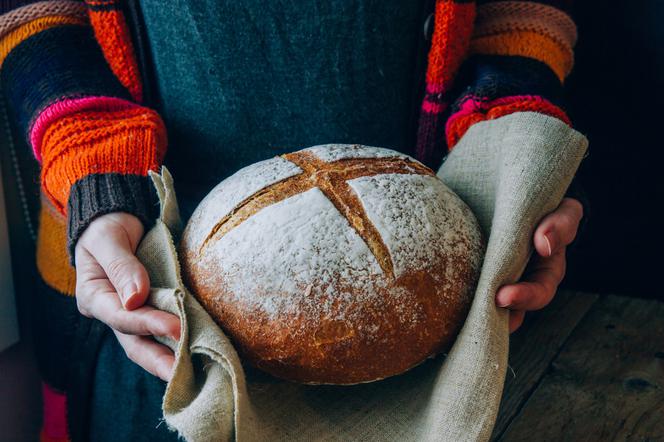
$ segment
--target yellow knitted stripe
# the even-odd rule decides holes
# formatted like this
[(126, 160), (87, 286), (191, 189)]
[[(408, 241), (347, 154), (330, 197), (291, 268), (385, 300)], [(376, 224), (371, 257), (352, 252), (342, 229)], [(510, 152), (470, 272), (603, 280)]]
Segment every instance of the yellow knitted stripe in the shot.
[(471, 42), (470, 54), (517, 56), (529, 57), (540, 61), (548, 65), (562, 82), (573, 68), (573, 53), (571, 48), (559, 44), (549, 37), (530, 31), (515, 31), (502, 34), (474, 38)]
[(41, 17), (23, 24), (5, 35), (0, 42), (0, 68), (9, 53), (22, 42), (32, 36), (47, 29), (59, 26), (68, 25), (86, 25), (89, 23), (84, 18), (64, 15), (56, 15), (52, 16)]
[(74, 267), (70, 265), (67, 250), (66, 217), (50, 206), (46, 198), (42, 198), (36, 257), (37, 267), (42, 278), (48, 286), (61, 293), (71, 296), (75, 295), (76, 277)]

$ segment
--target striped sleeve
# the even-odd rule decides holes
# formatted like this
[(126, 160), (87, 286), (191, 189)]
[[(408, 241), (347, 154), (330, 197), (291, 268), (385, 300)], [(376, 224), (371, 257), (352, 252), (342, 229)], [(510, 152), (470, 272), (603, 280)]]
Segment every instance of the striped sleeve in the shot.
[[(166, 131), (160, 116), (154, 111), (140, 104), (141, 84), (135, 61), (131, 57), (133, 51), (122, 13), (114, 2), (91, 1), (87, 8), (83, 2), (67, 0), (35, 2), (3, 2), (4, 13), (0, 17), (0, 82), (12, 123), (25, 138), (41, 166), (40, 179), (43, 204), (50, 215), (61, 218), (66, 226), (66, 248), (72, 261), (76, 240), (94, 218), (105, 213), (120, 211), (132, 213), (147, 224), (153, 219), (154, 197), (147, 171), (158, 169), (166, 150)], [(8, 10), (7, 3), (17, 7)]]
[(459, 72), (455, 89), (459, 92), (451, 108), (445, 127), (447, 145), (450, 150), (472, 125), (480, 121), (493, 119), (516, 112), (531, 111), (550, 115), (570, 124), (570, 120), (564, 110), (563, 84), (572, 69), (574, 57), (573, 50), (577, 37), (575, 24), (569, 15), (569, 1), (485, 1), (478, 1), (475, 24), (469, 46), (468, 55)]

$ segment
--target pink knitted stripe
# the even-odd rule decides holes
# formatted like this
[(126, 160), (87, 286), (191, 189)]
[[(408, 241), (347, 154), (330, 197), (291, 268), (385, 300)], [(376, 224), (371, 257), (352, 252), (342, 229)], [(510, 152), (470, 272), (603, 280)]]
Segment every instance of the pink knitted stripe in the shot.
[(138, 105), (129, 101), (120, 98), (99, 96), (90, 96), (90, 97), (66, 99), (53, 103), (41, 112), (34, 122), (30, 130), (30, 143), (32, 147), (35, 158), (41, 162), (41, 144), (45, 133), (49, 126), (60, 118), (79, 112), (86, 111), (115, 111), (137, 107)]
[(66, 396), (54, 390), (46, 383), (42, 382), (43, 408), (43, 421), (42, 432), (48, 439), (60, 439), (64, 440), (68, 439), (67, 423), (66, 416)]
[(547, 36), (561, 45), (570, 49), (574, 47), (577, 39), (577, 30), (574, 21), (564, 12), (552, 6), (530, 1), (498, 1), (484, 4), (478, 6), (476, 22), (473, 34), (473, 38), (518, 31), (531, 31)]
[(42, 1), (26, 5), (12, 10), (0, 16), (0, 39), (8, 33), (25, 23), (41, 17), (56, 15), (62, 15), (79, 17), (85, 19), (87, 18), (87, 13), (84, 4), (78, 1), (64, 0), (58, 0), (54, 1)]
[(429, 94), (433, 94), (442, 93), (444, 88), (442, 84), (436, 83), (428, 83), (427, 81), (426, 86), (426, 93)]
[(447, 103), (443, 102), (444, 103), (437, 103), (429, 101), (425, 99), (422, 104), (422, 110), (425, 112), (433, 114), (439, 114), (443, 112), (444, 112), (447, 107)]

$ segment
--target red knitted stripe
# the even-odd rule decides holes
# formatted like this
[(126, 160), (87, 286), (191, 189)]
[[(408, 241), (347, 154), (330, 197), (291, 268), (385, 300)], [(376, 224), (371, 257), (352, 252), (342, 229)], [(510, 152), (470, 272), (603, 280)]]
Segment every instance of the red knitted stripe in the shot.
[(491, 101), (485, 101), (477, 97), (471, 97), (461, 105), (461, 109), (447, 120), (446, 130), (447, 143), (450, 150), (456, 145), (470, 127), (477, 122), (494, 119), (516, 112), (524, 112), (528, 111), (542, 113), (557, 118), (571, 126), (571, 121), (564, 111), (549, 101), (539, 96), (522, 95), (501, 98)]
[[(128, 89), (134, 100), (142, 102), (142, 84), (134, 49), (129, 30), (126, 23), (124, 13), (118, 8), (108, 6), (117, 6), (118, 2), (106, 1), (86, 0), (90, 22), (94, 30), (96, 38), (112, 71), (124, 86)], [(100, 3), (109, 8), (99, 9)]]
[(428, 55), (428, 61), (426, 77), (427, 89), (433, 93), (444, 92), (448, 91), (455, 75), (467, 52), (473, 28), (476, 11), (475, 2), (459, 3), (449, 0), (438, 0), (435, 7), (434, 28), (431, 48)]
[(445, 150), (443, 145), (444, 141), (442, 115), (448, 105), (446, 94), (451, 89), (455, 74), (463, 61), (468, 50), (476, 12), (475, 2), (456, 2), (452, 0), (437, 0), (435, 7), (434, 28), (431, 47), (428, 54), (428, 60), (426, 76), (426, 90), (420, 116), (415, 154), (418, 160), (429, 166), (434, 168), (438, 156)]

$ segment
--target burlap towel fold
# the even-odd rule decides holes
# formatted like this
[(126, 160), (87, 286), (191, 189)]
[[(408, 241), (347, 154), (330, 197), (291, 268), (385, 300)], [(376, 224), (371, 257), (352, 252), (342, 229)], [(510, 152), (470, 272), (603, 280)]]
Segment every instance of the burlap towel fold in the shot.
[(449, 354), (432, 359), (403, 375), (374, 383), (348, 387), (306, 386), (280, 381), (253, 371), (244, 371), (231, 343), (182, 285), (174, 242), (180, 234), (181, 226), (171, 178), (167, 170), (152, 177), (161, 199), (161, 217), (140, 244), (138, 255), (149, 271), (153, 288), (150, 302), (157, 307), (179, 315), (184, 326), (180, 342), (166, 341), (177, 353), (175, 372), (164, 397), (163, 410), (166, 423), (189, 441), (216, 441), (234, 439), (241, 441), (442, 441), (488, 441), (495, 421), (506, 372), (508, 345), (507, 312), (494, 306), (494, 295), (499, 286), (518, 280), (531, 253), (531, 238), (537, 222), (559, 204), (587, 148), (586, 138), (557, 119), (535, 113), (518, 113), (472, 126), (445, 161), (438, 174), (474, 211), (489, 239), (482, 271), (470, 313), (458, 338)]

